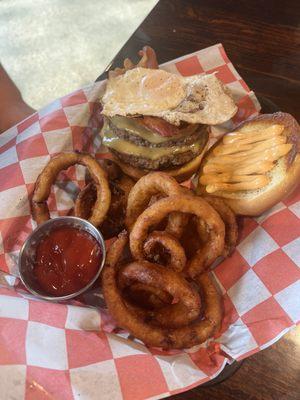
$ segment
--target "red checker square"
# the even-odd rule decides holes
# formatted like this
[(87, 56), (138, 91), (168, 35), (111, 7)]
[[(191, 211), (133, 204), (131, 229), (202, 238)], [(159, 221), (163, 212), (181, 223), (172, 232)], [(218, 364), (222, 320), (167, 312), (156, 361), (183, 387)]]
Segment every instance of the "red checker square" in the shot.
[(10, 273), (5, 257), (5, 254), (1, 254), (0, 257), (0, 270), (4, 272)]
[(299, 188), (290, 194), (287, 198), (283, 200), (283, 203), (288, 206), (290, 206), (300, 201), (300, 186)]
[(40, 124), (42, 132), (50, 131), (55, 130), (62, 129), (70, 126), (69, 125), (69, 124), (63, 109), (59, 109), (45, 116), (40, 119)]
[(227, 330), (229, 326), (235, 322), (239, 317), (239, 316), (230, 298), (226, 293), (222, 298), (223, 302), (223, 316), (221, 328), (219, 333), (214, 337), (218, 337), (220, 336)]
[(279, 245), (282, 246), (292, 241), (300, 236), (300, 224), (298, 219), (289, 209), (285, 209), (281, 211), (270, 216), (267, 220), (262, 223), (262, 226)]
[[(112, 354), (106, 335), (102, 332), (84, 331), (76, 330), (72, 330), (66, 329), (66, 336), (67, 350), (68, 356), (69, 368), (75, 368), (108, 360), (113, 358)], [(83, 351), (79, 351), (79, 349), (84, 349)]]
[(200, 348), (197, 352), (193, 353), (190, 353), (189, 355), (193, 361), (201, 371), (202, 371), (208, 376), (210, 376), (216, 373), (221, 367), (224, 361), (224, 356), (215, 351), (211, 352), (209, 348)]
[(25, 400), (33, 400), (57, 399), (66, 400), (73, 399), (73, 397), (70, 379), (69, 372), (31, 366), (27, 366), (26, 386), (25, 393)]
[(17, 125), (18, 134), (24, 131), (26, 129), (33, 124), (38, 121), (39, 118), (38, 113), (35, 113)]
[(32, 231), (31, 220), (31, 216), (22, 216), (18, 217), (15, 217), (0, 221), (0, 230), (2, 235), (4, 251), (7, 253), (14, 251), (19, 250), (23, 243), (27, 237)]
[(67, 170), (63, 170), (60, 172), (59, 173), (56, 179), (56, 181), (61, 181), (59, 182), (65, 181), (74, 180), (72, 181), (76, 180), (76, 169), (74, 165), (72, 166), (70, 166)]
[(250, 268), (248, 264), (245, 260), (239, 253), (240, 252), (236, 251), (234, 253), (215, 268), (214, 272), (222, 285), (227, 291), (247, 272)]
[(207, 74), (214, 73), (212, 72), (217, 72), (216, 74), (217, 78), (221, 80), (224, 84), (227, 84), (233, 82), (237, 80), (237, 78), (232, 72), (229, 68), (227, 64), (224, 65), (220, 66), (219, 66), (208, 71), (206, 71)]
[(16, 144), (16, 137), (12, 139), (4, 145), (0, 147), (0, 155), (7, 151), (9, 149), (15, 146)]
[(231, 62), (230, 61), (222, 45), (221, 47), (220, 45), (219, 50), (221, 55), (225, 63)]
[(76, 105), (81, 104), (88, 102), (88, 100), (83, 90), (80, 89), (80, 90), (65, 96), (61, 99), (62, 106), (64, 107)]
[(244, 80), (240, 79), (239, 82), (244, 89), (248, 92), (250, 92), (250, 89)]
[(247, 94), (246, 96), (240, 99), (237, 105), (238, 105), (238, 111), (236, 115), (232, 117), (232, 122), (236, 123), (240, 122), (251, 116), (256, 110), (253, 102), (250, 97)]
[(44, 139), (42, 135), (37, 135), (28, 139), (17, 144), (16, 143), (16, 148), (19, 160), (24, 160), (30, 158), (41, 156), (48, 155), (48, 150)]
[(81, 151), (83, 146), (83, 135), (85, 128), (86, 127), (72, 126), (71, 126), (73, 145), (74, 150), (76, 150)]
[(28, 196), (30, 199), (32, 195), (35, 187), (35, 183), (28, 183), (30, 184), (26, 184), (27, 194), (28, 192)]
[(292, 326), (293, 323), (288, 316), (274, 298), (270, 296), (270, 298), (259, 304), (253, 308), (248, 312), (242, 316), (242, 320), (247, 326), (251, 333), (255, 339), (259, 346), (261, 346), (273, 339), (281, 332), (285, 329)]
[(36, 301), (29, 300), (29, 320), (46, 324), (55, 327), (64, 329), (67, 315), (67, 306), (63, 304), (59, 304)]
[(243, 217), (243, 219), (238, 219), (239, 233), (238, 239), (238, 243), (242, 242), (246, 237), (256, 229), (259, 225), (254, 219), (247, 217)]
[(17, 319), (7, 318), (0, 318), (1, 345), (0, 358), (0, 365), (15, 364), (26, 364), (26, 354), (25, 345), (27, 325), (27, 321)]
[(240, 361), (249, 357), (255, 354), (259, 351), (260, 351), (259, 347), (256, 347), (256, 348), (247, 352), (236, 358), (237, 361)]
[[(14, 297), (19, 297), (23, 298), (22, 297), (15, 289), (11, 288), (1, 287), (0, 290), (0, 294), (2, 295)], [(1, 263), (0, 265), (1, 267)]]
[(162, 393), (169, 391), (163, 374), (159, 365), (153, 356), (149, 355), (134, 355), (115, 359), (115, 363), (119, 378), (121, 388), (124, 400), (130, 400), (134, 399), (137, 400), (157, 396)]
[(178, 62), (175, 64), (178, 71), (182, 76), (191, 76), (197, 74), (203, 73), (204, 71), (199, 61), (198, 57), (195, 54), (194, 56), (188, 57), (188, 58)]
[(0, 190), (3, 191), (17, 186), (24, 185), (24, 180), (21, 168), (20, 167), (19, 163), (15, 163), (0, 169)]
[(48, 207), (50, 212), (51, 211), (55, 211), (57, 210), (57, 206), (55, 194), (53, 190), (51, 190), (50, 194), (47, 201)]
[(293, 283), (300, 279), (300, 270), (288, 256), (280, 249), (278, 249), (260, 260), (253, 268), (255, 272), (263, 282), (264, 284), (273, 295), (284, 289)]

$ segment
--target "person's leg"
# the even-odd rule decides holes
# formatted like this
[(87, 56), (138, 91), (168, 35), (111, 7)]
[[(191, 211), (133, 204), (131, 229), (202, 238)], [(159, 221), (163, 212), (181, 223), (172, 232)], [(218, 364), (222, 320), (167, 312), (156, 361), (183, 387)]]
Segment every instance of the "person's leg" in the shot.
[(22, 120), (33, 113), (35, 110), (25, 103), (20, 92), (14, 83), (8, 75), (0, 63), (0, 133), (1, 133)]

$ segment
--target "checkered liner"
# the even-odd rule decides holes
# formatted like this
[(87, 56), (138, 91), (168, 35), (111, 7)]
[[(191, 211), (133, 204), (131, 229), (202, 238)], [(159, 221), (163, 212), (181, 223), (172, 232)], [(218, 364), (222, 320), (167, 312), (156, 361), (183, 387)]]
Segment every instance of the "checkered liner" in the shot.
[[(225, 314), (221, 333), (206, 343), (186, 351), (166, 352), (147, 348), (123, 331), (116, 332), (114, 323), (104, 308), (89, 307), (77, 302), (55, 304), (39, 301), (27, 294), (18, 282), (16, 265), (20, 246), (35, 226), (31, 218), (29, 200), (36, 178), (51, 156), (59, 152), (75, 149), (89, 151), (99, 157), (108, 156), (99, 139), (99, 106), (96, 100), (103, 91), (104, 84), (99, 82), (57, 100), (0, 136), (0, 267), (3, 272), (0, 276), (0, 391), (3, 398), (36, 399), (49, 397), (57, 399), (157, 399), (186, 390), (209, 380), (219, 374), (227, 363), (244, 358), (269, 346), (299, 322), (300, 314), (300, 190), (276, 206), (266, 214), (256, 219), (244, 218), (240, 242), (235, 253), (216, 267), (213, 273), (223, 295)], [(238, 113), (230, 123), (218, 128), (222, 131), (251, 115), (256, 115), (260, 107), (255, 96), (240, 77), (227, 57), (222, 45), (219, 44), (163, 65), (164, 69), (184, 75), (214, 72), (231, 90), (239, 107)], [(72, 205), (76, 191), (75, 182), (82, 188), (84, 177), (83, 167), (74, 167), (59, 176), (58, 184), (53, 188), (49, 203), (52, 217), (67, 214)], [(97, 291), (84, 298), (90, 305), (100, 295)]]

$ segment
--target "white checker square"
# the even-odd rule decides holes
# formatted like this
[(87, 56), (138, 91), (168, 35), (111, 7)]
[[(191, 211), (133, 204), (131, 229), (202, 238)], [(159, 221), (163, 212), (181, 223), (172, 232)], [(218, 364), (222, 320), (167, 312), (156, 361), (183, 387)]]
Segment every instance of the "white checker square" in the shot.
[(280, 305), (285, 311), (289, 316), (293, 322), (298, 323), (300, 320), (300, 280), (297, 281), (281, 291), (274, 296)]
[(293, 241), (289, 243), (282, 247), (282, 249), (295, 264), (299, 267), (300, 267), (300, 238), (298, 238)]
[(13, 275), (18, 277), (19, 275), (18, 261), (19, 257), (19, 250), (11, 252), (5, 254), (5, 259), (9, 273)]
[(21, 185), (6, 190), (1, 192), (0, 201), (0, 220), (14, 217), (30, 215), (30, 207), (28, 199), (28, 195), (27, 190), (25, 185)]
[(27, 300), (17, 297), (10, 296), (0, 295), (0, 317), (5, 318), (10, 318), (26, 320), (28, 319), (29, 308)]
[(30, 208), (28, 200), (28, 194), (25, 185), (20, 185), (22, 186), (17, 186), (13, 188), (5, 190), (0, 194), (0, 220), (9, 218), (18, 217), (30, 214)]
[(26, 348), (27, 364), (30, 365), (52, 369), (63, 370), (68, 369), (68, 362), (66, 344), (65, 330), (59, 328), (53, 327), (37, 322), (29, 321), (28, 324), (26, 339)]
[(179, 72), (176, 67), (175, 64), (171, 64), (167, 63), (165, 64), (163, 64), (159, 67), (162, 69), (166, 71), (174, 74), (179, 75)]
[(14, 126), (6, 131), (0, 135), (0, 147), (3, 146), (18, 135), (18, 131), (16, 126)]
[(81, 104), (64, 107), (64, 111), (70, 126), (79, 126), (84, 127), (88, 125), (88, 123), (90, 116), (90, 112), (89, 105), (88, 103), (85, 103)]
[(5, 260), (10, 274), (11, 274), (15, 276), (19, 276), (18, 260), (19, 258), (19, 250), (8, 253), (5, 254)]
[(210, 70), (219, 66), (221, 66), (225, 64), (225, 62), (219, 50), (219, 45), (215, 45), (217, 46), (212, 46), (204, 50), (199, 52), (198, 55), (202, 68), (206, 71)]
[(259, 226), (246, 237), (237, 247), (238, 250), (251, 267), (264, 257), (269, 254), (278, 249), (279, 247), (278, 245), (272, 238), (263, 228)]
[(60, 99), (58, 99), (56, 100), (42, 108), (42, 109), (38, 111), (39, 117), (41, 118), (57, 110), (62, 109), (62, 107)]
[(0, 373), (1, 391), (0, 395), (1, 399), (6, 400), (15, 400), (24, 399), (25, 395), (26, 375), (26, 365), (0, 365)]
[(147, 397), (147, 400), (158, 400), (163, 398), (167, 398), (167, 397), (171, 396), (171, 393), (169, 392), (165, 392), (167, 393), (163, 393), (156, 396)]
[(22, 142), (23, 141), (40, 133), (41, 133), (41, 129), (40, 126), (39, 121), (36, 121), (17, 136), (16, 142), (17, 144)]
[(13, 286), (15, 285), (16, 281), (17, 278), (11, 275), (4, 273), (0, 271), (0, 285), (6, 287), (7, 287), (13, 290)]
[(72, 135), (70, 129), (68, 128), (64, 128), (66, 129), (55, 130), (51, 131), (43, 132), (43, 136), (46, 143), (47, 149), (50, 154), (53, 154), (58, 153), (64, 151), (72, 151), (73, 149)]
[(100, 400), (119, 400), (123, 399), (115, 364), (113, 360), (108, 360), (106, 361), (74, 369), (70, 369), (70, 377), (73, 394), (75, 400)]
[(300, 201), (297, 202), (290, 206), (288, 207), (300, 220)]
[(154, 356), (159, 364), (170, 391), (182, 388), (186, 386), (191, 385), (203, 379), (207, 378), (207, 375), (197, 367), (189, 356), (185, 353), (181, 353), (181, 354), (169, 356)]
[(104, 93), (106, 89), (106, 81), (108, 80), (101, 80), (103, 81), (96, 82), (92, 84), (86, 86), (82, 88), (82, 89), (86, 96), (89, 101), (90, 102), (94, 102), (100, 98)]
[(53, 190), (54, 190), (57, 206), (57, 210), (62, 211), (66, 210), (70, 210), (74, 205), (74, 203), (73, 196), (75, 200), (75, 196), (72, 195), (74, 191), (75, 185), (73, 189), (73, 182), (68, 182), (63, 189), (57, 186), (54, 186)]
[(231, 62), (230, 62), (226, 64), (228, 65), (227, 66), (231, 72), (236, 78), (236, 79), (240, 80), (241, 78), (241, 77), (238, 72), (237, 72), (235, 68)]
[(31, 158), (26, 159), (20, 161), (20, 165), (26, 185), (27, 184), (36, 182), (37, 178), (43, 169), (50, 159), (50, 155), (44, 155), (46, 156), (42, 156)]
[(249, 330), (246, 326), (241, 319), (236, 319), (235, 323), (231, 324), (227, 330), (217, 340), (221, 345), (222, 348), (226, 354), (235, 359), (248, 352), (253, 350), (258, 347), (257, 343)]
[(235, 102), (237, 102), (248, 93), (239, 81), (235, 81), (227, 84), (226, 85), (230, 91), (232, 95)]
[(86, 167), (82, 165), (77, 164), (75, 167), (76, 175), (76, 179), (79, 180), (85, 180), (86, 174)]
[(150, 354), (147, 348), (142, 344), (135, 341), (129, 340), (125, 337), (118, 335), (107, 333), (106, 335), (108, 339), (113, 356), (115, 359), (117, 358), (134, 355), (146, 354)]
[(10, 165), (14, 164), (18, 162), (18, 157), (15, 145), (1, 154), (0, 161), (0, 169), (4, 168)]
[(260, 224), (262, 224), (266, 219), (272, 215), (273, 215), (278, 212), (286, 208), (286, 206), (281, 202), (280, 202), (275, 205), (275, 206), (268, 210), (260, 216), (255, 218), (256, 222)]
[(257, 305), (269, 298), (271, 294), (253, 270), (248, 270), (227, 292), (236, 309), (240, 316), (241, 316), (250, 310)]
[(100, 331), (100, 321), (101, 323), (100, 313), (95, 309), (87, 307), (83, 307), (68, 305), (67, 307), (68, 309), (66, 321), (65, 328), (70, 329), (77, 330), (96, 331)]

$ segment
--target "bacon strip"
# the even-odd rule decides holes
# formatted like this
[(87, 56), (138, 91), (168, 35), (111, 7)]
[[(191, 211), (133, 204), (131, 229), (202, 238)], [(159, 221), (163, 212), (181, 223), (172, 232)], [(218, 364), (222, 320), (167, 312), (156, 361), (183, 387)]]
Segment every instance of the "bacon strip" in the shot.
[(142, 57), (136, 65), (128, 58), (125, 59), (123, 65), (125, 66), (122, 68), (117, 68), (108, 72), (110, 73), (108, 74), (109, 78), (113, 78), (123, 74), (127, 71), (137, 67), (140, 67), (152, 69), (158, 69), (158, 64), (156, 54), (154, 50), (150, 47), (148, 46), (144, 46), (142, 50), (140, 50), (138, 54)]
[(176, 135), (180, 133), (180, 129), (176, 126), (173, 125), (169, 123), (163, 119), (157, 117), (145, 116), (142, 118), (138, 119), (138, 122), (150, 130), (155, 132), (160, 135), (164, 137), (170, 137)]

